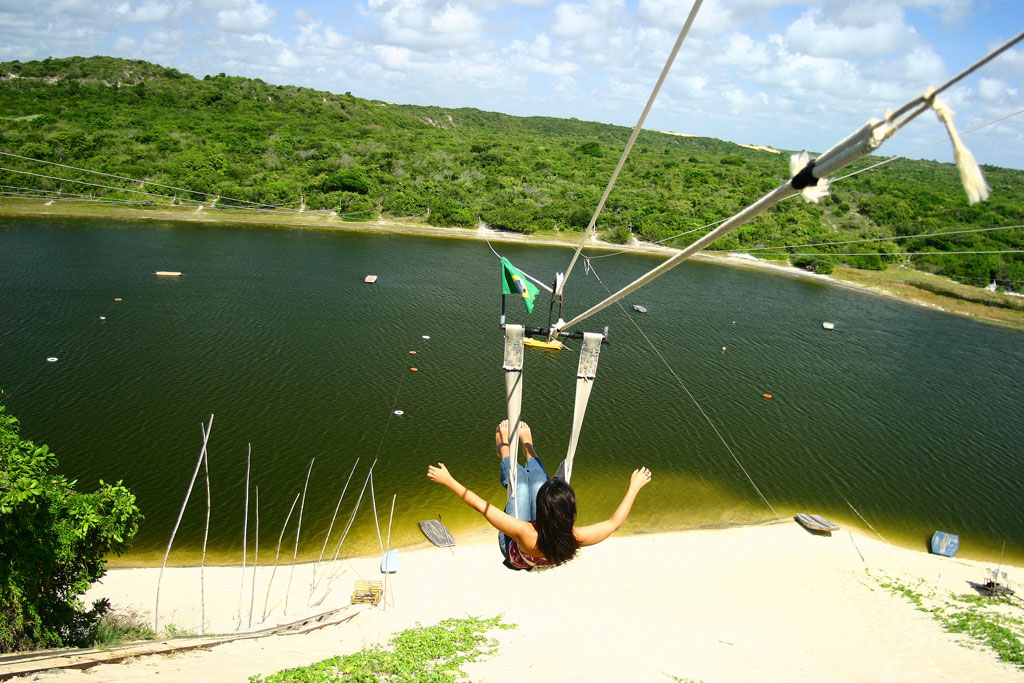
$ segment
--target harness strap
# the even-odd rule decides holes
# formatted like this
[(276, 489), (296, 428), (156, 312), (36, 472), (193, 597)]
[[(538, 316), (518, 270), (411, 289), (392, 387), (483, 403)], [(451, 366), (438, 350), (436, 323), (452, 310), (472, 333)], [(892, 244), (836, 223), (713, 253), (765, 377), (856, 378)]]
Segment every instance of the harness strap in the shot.
[(566, 457), (558, 469), (556, 475), (569, 482), (571, 477), (574, 456), (596, 374), (603, 335), (599, 333), (586, 332), (584, 336), (583, 344), (580, 350), (572, 431)]
[(514, 516), (518, 518), (518, 503), (516, 496), (518, 473), (518, 448), (522, 395), (522, 374), (524, 355), (524, 326), (508, 324), (505, 328), (505, 343), (503, 369), (505, 373), (506, 400), (509, 428), (510, 470), (508, 492), (508, 499), (513, 501)]

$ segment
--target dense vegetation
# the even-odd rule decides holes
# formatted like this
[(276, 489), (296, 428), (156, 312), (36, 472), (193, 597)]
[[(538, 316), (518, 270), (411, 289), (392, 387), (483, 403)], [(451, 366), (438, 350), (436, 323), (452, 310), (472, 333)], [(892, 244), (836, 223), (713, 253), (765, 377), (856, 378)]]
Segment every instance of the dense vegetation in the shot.
[(110, 626), (104, 617), (109, 606), (104, 599), (86, 611), (78, 596), (106, 572), (106, 555), (124, 553), (142, 520), (133, 494), (119, 482), (113, 486), (100, 481), (98, 490), (88, 494), (74, 491), (75, 482), (50, 473), (58, 461), (45, 445), (39, 447), (21, 437), (17, 419), (0, 406), (0, 652), (26, 649), (88, 644), (96, 640), (96, 629)]
[[(475, 227), (481, 220), (495, 228), (529, 233), (538, 230), (580, 230), (585, 227), (630, 132), (626, 128), (571, 119), (521, 118), (475, 110), (399, 105), (222, 75), (199, 79), (146, 62), (97, 57), (0, 63), (0, 151), (147, 181), (131, 183), (3, 156), (1, 167), (63, 178), (56, 179), (0, 170), (0, 190), (10, 194), (26, 188), (163, 202), (208, 198), (159, 187), (155, 183), (219, 196), (219, 206), (243, 202), (334, 210), (348, 219), (423, 215), (435, 225)], [(879, 270), (891, 263), (904, 263), (982, 286), (993, 280), (1024, 291), (1024, 254), (943, 254), (939, 253), (1024, 248), (1024, 229), (886, 241), (885, 237), (1024, 224), (1024, 171), (984, 167), (993, 192), (991, 200), (969, 207), (952, 164), (901, 160), (836, 183), (833, 196), (817, 206), (789, 200), (720, 241), (715, 248), (733, 249), (769, 246), (798, 265), (828, 271), (835, 262)], [(788, 173), (788, 156), (716, 140), (645, 131), (638, 142), (597, 225), (607, 239), (624, 243), (633, 236), (657, 241), (722, 219), (777, 185)], [(868, 243), (794, 249), (799, 245), (874, 238)], [(66, 179), (81, 179), (119, 189), (74, 184)], [(936, 256), (906, 256), (906, 252), (936, 252)], [(138, 195), (141, 189), (167, 198)], [(864, 159), (854, 169), (879, 161)]]

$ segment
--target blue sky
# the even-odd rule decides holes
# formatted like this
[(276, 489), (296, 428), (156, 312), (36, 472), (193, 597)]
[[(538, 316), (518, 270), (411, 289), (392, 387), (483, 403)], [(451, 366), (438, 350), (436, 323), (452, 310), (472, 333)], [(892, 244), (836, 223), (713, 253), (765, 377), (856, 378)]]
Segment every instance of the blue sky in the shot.
[[(400, 103), (469, 106), (512, 114), (569, 117), (633, 126), (691, 5), (686, 0), (356, 0), (349, 2), (254, 0), (31, 0), (0, 0), (0, 60), (27, 60), (76, 55), (108, 55), (149, 60), (195, 75), (226, 73)], [(937, 85), (1024, 28), (1024, 1), (1010, 0), (706, 0), (645, 127), (789, 149), (824, 150), (866, 121)], [(1024, 47), (1019, 46), (944, 95), (963, 131), (1024, 109)], [(963, 138), (980, 162), (1024, 169), (1024, 113)], [(933, 115), (922, 116), (879, 151), (900, 155), (943, 138), (944, 131)], [(950, 161), (952, 156), (947, 142), (915, 156)]]

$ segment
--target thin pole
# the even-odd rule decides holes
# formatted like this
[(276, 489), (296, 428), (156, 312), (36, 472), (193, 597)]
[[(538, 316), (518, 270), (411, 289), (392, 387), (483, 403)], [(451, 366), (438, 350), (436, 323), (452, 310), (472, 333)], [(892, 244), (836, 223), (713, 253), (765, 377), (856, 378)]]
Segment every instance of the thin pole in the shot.
[(341, 504), (348, 487), (360, 459), (357, 457), (352, 469), (337, 503), (328, 531), (325, 537), (324, 543), (319, 557), (313, 569), (313, 580), (311, 589), (310, 600), (316, 588), (316, 574), (317, 568), (323, 557)]
[(185, 508), (189, 499), (202, 462), (205, 456), (210, 430), (212, 430), (213, 414), (211, 414), (209, 427), (201, 426), (203, 437), (203, 444), (188, 488), (178, 516), (166, 549), (158, 579), (156, 594), (154, 624), (154, 631), (159, 633), (159, 600), (162, 577), (173, 541), (182, 519)]
[(242, 603), (244, 592), (244, 583), (247, 554), (247, 533), (248, 517), (249, 495), (250, 469), (251, 463), (251, 442), (248, 445), (246, 478), (245, 499), (243, 530), (243, 560), (238, 607), (238, 629), (240, 629), (242, 620)]
[(250, 630), (252, 626), (252, 620), (258, 562), (259, 538), (259, 513), (258, 484), (255, 488), (255, 544), (254, 553), (253, 576), (251, 584), (251, 597), (248, 624)]
[[(354, 521), (370, 478), (369, 474), (365, 481), (362, 489), (344, 530), (333, 554), (331, 562), (335, 562), (345, 539)], [(338, 573), (338, 568), (335, 567), (328, 578), (328, 586)], [(376, 459), (369, 470), (371, 474), (376, 463)]]
[(297, 554), (301, 530), (301, 526), (305, 500), (309, 481), (315, 458), (312, 458), (307, 473), (305, 484), (302, 493), (302, 501), (300, 505), (300, 512), (298, 520), (296, 536), (290, 573), (286, 591), (284, 613), (286, 616), (288, 607), (288, 603)]
[(202, 552), (201, 563), (201, 635), (205, 635), (205, 558), (206, 554), (211, 510), (211, 496), (208, 463), (208, 451), (203, 457), (206, 485), (206, 519)]
[(372, 474), (372, 469), (369, 474), (371, 497), (376, 531), (378, 535), (379, 544), (382, 554), (384, 551), (383, 541), (381, 537), (380, 529), (376, 506), (375, 501), (374, 486)]
[[(385, 568), (388, 569), (390, 568), (387, 562), (388, 553), (390, 552), (390, 539), (396, 498), (398, 494), (393, 494), (393, 498), (389, 520), (389, 524), (387, 538), (387, 543), (384, 555)], [(384, 584), (384, 610), (387, 606), (387, 598), (388, 592), (390, 571), (385, 571)]]
[(266, 612), (269, 599), (270, 590), (275, 576), (279, 558), (280, 548), (287, 525), (290, 520), (290, 517), (299, 499), (300, 493), (297, 493), (282, 528), (277, 547), (274, 566), (268, 585), (264, 608), (262, 617), (262, 621), (266, 621)]

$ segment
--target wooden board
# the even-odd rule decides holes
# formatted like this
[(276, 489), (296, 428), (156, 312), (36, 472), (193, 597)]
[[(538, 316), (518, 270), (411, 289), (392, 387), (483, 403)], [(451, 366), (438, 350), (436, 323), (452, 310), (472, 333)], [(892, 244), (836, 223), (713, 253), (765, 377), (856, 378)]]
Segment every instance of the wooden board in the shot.
[(830, 532), (839, 530), (839, 526), (824, 518), (819, 515), (813, 514), (807, 514), (801, 513), (796, 516), (796, 520), (803, 526), (809, 530), (817, 532)]
[(439, 520), (425, 520), (419, 522), (420, 529), (435, 546), (442, 547), (447, 547), (456, 545), (454, 539), (450, 533)]

